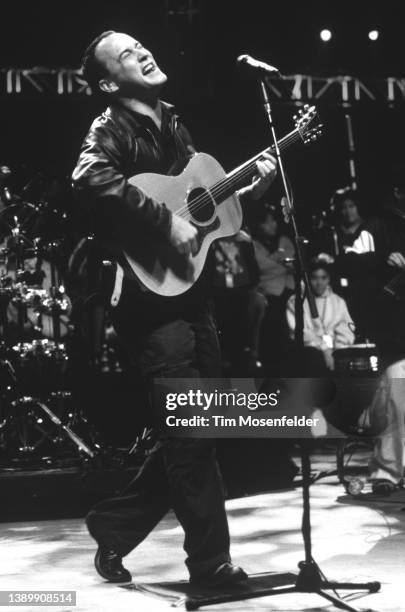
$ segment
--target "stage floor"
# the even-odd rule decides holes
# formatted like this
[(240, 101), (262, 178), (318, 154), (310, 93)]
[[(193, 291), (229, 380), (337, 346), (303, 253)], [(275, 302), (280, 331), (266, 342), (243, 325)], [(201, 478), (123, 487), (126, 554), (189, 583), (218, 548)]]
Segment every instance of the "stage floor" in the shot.
[[(352, 600), (359, 608), (371, 608), (380, 612), (398, 612), (405, 609), (403, 590), (405, 563), (405, 492), (398, 492), (393, 497), (377, 501), (366, 494), (358, 500), (348, 496), (335, 477), (328, 477), (312, 486), (313, 554), (328, 578), (344, 580), (379, 580), (382, 584), (381, 592)], [(80, 519), (0, 524), (1, 545), (0, 568), (1, 590), (40, 590), (69, 589), (77, 591), (77, 607), (53, 607), (49, 610), (89, 612), (93, 611), (124, 612), (169, 610), (169, 602), (103, 582), (93, 570), (94, 544)], [(295, 572), (299, 561), (304, 557), (300, 531), (301, 511), (301, 491), (296, 489), (231, 500), (227, 504), (232, 540), (232, 558), (250, 573), (269, 571)], [(125, 564), (133, 574), (135, 582), (151, 583), (161, 580), (178, 580), (186, 578), (182, 545), (182, 532), (171, 513), (141, 546), (125, 559)], [(288, 611), (332, 609), (326, 601), (311, 594), (291, 594), (203, 608), (209, 610), (267, 610)], [(43, 608), (23, 606), (22, 610)]]

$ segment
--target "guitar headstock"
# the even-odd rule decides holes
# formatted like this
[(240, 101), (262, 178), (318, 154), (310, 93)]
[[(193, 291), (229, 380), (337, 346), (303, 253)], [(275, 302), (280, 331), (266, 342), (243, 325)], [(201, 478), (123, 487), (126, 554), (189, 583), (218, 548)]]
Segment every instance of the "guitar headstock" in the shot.
[(316, 107), (314, 106), (305, 105), (294, 117), (295, 126), (305, 144), (315, 141), (322, 133), (322, 128)]

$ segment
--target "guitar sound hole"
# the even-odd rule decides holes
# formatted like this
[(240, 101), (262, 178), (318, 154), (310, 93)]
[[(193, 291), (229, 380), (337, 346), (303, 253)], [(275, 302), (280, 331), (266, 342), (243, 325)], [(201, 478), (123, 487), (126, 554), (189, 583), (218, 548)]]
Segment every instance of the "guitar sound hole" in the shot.
[(188, 210), (193, 219), (198, 222), (207, 222), (212, 219), (215, 213), (215, 204), (208, 190), (201, 188), (195, 188), (190, 191), (187, 198)]

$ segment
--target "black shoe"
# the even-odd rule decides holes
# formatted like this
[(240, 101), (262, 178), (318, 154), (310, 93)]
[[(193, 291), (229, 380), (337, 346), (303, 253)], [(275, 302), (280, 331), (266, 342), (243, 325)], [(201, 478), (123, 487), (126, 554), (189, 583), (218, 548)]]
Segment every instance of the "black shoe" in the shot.
[(130, 582), (132, 579), (131, 573), (122, 566), (122, 558), (112, 550), (103, 549), (99, 547), (95, 556), (94, 562), (97, 572), (105, 579), (110, 582), (119, 583)]
[(190, 578), (190, 584), (197, 585), (208, 587), (225, 586), (235, 584), (248, 579), (248, 576), (243, 569), (228, 562), (226, 562), (217, 567), (216, 569), (208, 574), (206, 574)]
[(383, 496), (389, 496), (394, 493), (397, 488), (395, 484), (391, 481), (384, 479), (377, 479), (372, 482), (372, 491), (374, 495)]

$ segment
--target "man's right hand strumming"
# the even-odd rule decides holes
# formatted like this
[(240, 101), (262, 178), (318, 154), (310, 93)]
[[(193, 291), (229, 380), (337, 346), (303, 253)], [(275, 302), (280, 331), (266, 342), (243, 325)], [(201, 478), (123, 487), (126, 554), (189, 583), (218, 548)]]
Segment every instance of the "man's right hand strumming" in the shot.
[(197, 242), (198, 233), (197, 229), (190, 223), (186, 220), (173, 213), (171, 228), (169, 236), (169, 240), (171, 244), (180, 254), (189, 255), (195, 255), (198, 250), (198, 240)]

